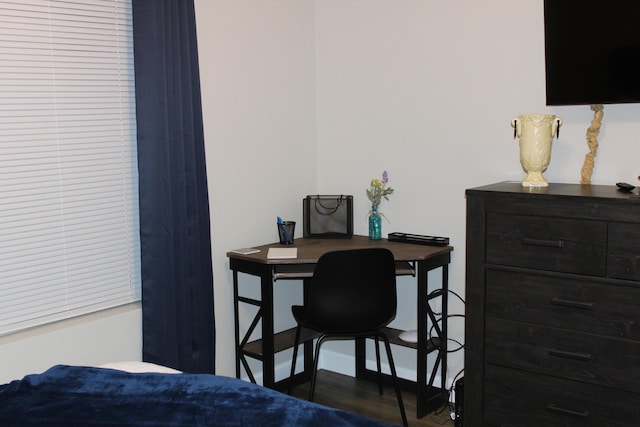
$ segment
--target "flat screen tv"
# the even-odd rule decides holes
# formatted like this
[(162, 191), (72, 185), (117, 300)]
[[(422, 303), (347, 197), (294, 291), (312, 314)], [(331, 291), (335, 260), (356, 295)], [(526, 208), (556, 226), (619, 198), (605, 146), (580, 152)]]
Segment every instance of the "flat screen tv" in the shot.
[(546, 94), (547, 105), (574, 105), (636, 103), (640, 102), (640, 0), (544, 0)]

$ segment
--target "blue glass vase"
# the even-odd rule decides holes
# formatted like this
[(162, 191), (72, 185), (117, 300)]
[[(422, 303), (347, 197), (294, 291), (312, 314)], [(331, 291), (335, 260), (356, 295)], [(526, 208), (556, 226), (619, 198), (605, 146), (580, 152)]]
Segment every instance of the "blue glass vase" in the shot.
[(378, 205), (373, 205), (369, 214), (369, 239), (374, 240), (380, 240), (382, 237), (382, 219), (380, 214), (378, 211)]

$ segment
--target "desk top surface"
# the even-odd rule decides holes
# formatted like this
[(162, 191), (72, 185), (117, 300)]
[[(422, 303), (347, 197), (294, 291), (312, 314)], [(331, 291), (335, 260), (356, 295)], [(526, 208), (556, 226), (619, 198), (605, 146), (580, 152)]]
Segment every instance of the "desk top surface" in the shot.
[[(316, 263), (322, 254), (331, 251), (379, 247), (386, 248), (392, 252), (396, 261), (415, 261), (426, 260), (453, 251), (453, 246), (434, 246), (388, 241), (387, 239), (371, 240), (366, 236), (355, 235), (350, 239), (329, 239), (307, 238), (296, 238), (293, 245), (282, 245), (278, 243), (273, 243), (254, 247), (260, 250), (260, 252), (246, 255), (233, 252), (227, 252), (227, 257), (265, 264), (297, 264)], [(297, 247), (297, 259), (267, 259), (267, 252), (270, 247)]]

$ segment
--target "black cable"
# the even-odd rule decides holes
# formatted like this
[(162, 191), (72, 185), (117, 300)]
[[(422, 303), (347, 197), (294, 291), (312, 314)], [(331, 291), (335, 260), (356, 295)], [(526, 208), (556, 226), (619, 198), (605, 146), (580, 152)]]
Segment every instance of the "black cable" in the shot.
[(448, 338), (448, 341), (452, 341), (460, 346), (452, 350), (447, 350), (447, 353), (454, 353), (461, 350), (465, 348), (464, 344), (463, 344), (458, 341), (454, 339)]
[[(455, 413), (455, 406), (451, 400), (455, 390), (455, 384), (459, 377), (464, 372), (464, 368), (455, 375), (452, 381), (450, 389), (446, 390), (447, 394), (447, 403), (440, 409), (433, 412), (434, 415), (439, 415), (446, 410), (448, 410), (450, 415)], [(447, 341), (451, 341), (457, 344), (457, 348), (451, 350), (447, 349), (447, 353), (454, 353), (463, 349), (464, 349), (464, 344), (454, 339), (447, 337)], [(440, 425), (453, 424), (454, 420), (449, 416), (443, 423), (433, 420), (434, 423)], [(447, 322), (451, 318), (459, 317), (465, 319), (465, 314), (448, 314), (446, 317)], [(432, 324), (428, 333), (430, 342), (435, 345), (432, 340), (432, 334), (436, 324)], [(464, 299), (458, 294), (451, 290), (447, 291), (452, 294), (460, 300), (465, 306), (466, 304)], [(428, 297), (432, 297), (442, 290), (435, 290), (428, 294)], [(432, 313), (436, 316), (442, 316), (442, 312), (437, 313), (432, 311)], [(441, 317), (435, 323), (442, 322), (443, 318)]]
[(455, 296), (465, 305), (466, 305), (466, 301), (458, 294), (455, 292), (451, 290), (448, 290), (448, 292), (453, 294)]
[(458, 378), (462, 373), (463, 375), (464, 369), (461, 369), (454, 377), (452, 383), (451, 394), (455, 389), (455, 383), (458, 379)]
[[(448, 289), (447, 292), (452, 294), (458, 298), (463, 304), (466, 304), (465, 300), (457, 293), (455, 291)], [(440, 289), (435, 289), (428, 294), (428, 297), (432, 297), (436, 294), (438, 294), (442, 292), (442, 290)]]
[[(463, 305), (467, 305), (465, 301), (460, 295), (455, 292), (451, 290), (446, 291), (452, 294), (458, 298), (463, 304)], [(430, 299), (433, 295), (441, 293), (441, 289), (437, 289), (429, 293), (427, 299)], [(440, 315), (443, 313), (439, 312), (434, 312), (432, 309), (433, 314), (436, 315)]]
[[(461, 350), (464, 348), (464, 344), (454, 339), (447, 337), (447, 341), (452, 341), (459, 345), (458, 346), (458, 347), (452, 350), (447, 350), (447, 353), (453, 353)], [(430, 341), (436, 324), (432, 324), (429, 330), (428, 336)], [(461, 314), (451, 314), (447, 316), (447, 319), (456, 317), (465, 318), (465, 315)], [(439, 322), (443, 321), (441, 317), (438, 321)]]
[[(455, 375), (452, 381), (451, 388), (449, 393), (449, 397), (453, 396), (451, 395), (455, 396), (455, 386), (458, 379), (464, 372), (464, 369), (462, 369)], [(455, 410), (455, 406), (454, 404), (454, 408)]]

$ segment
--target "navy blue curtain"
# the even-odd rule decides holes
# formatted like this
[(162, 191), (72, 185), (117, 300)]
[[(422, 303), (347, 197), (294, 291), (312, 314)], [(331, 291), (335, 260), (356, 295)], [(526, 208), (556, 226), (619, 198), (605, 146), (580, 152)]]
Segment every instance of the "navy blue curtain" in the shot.
[(139, 179), (142, 273), (143, 360), (168, 366), (190, 373), (215, 373), (215, 338), (209, 206), (208, 201), (194, 5), (192, 0), (133, 0), (133, 17)]

